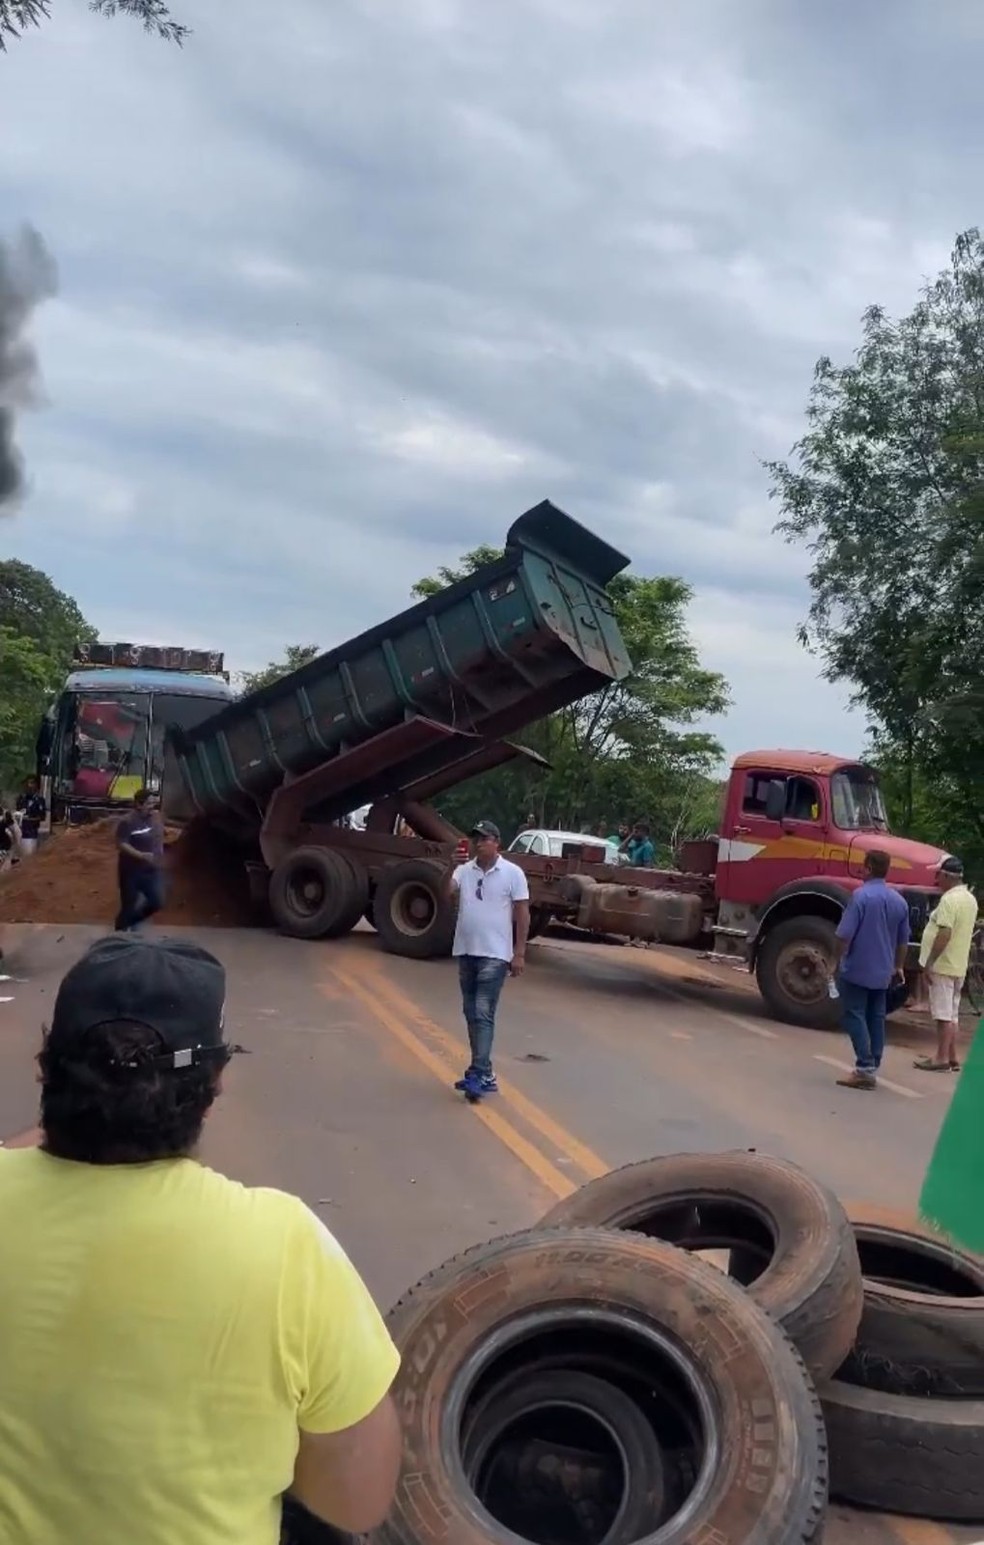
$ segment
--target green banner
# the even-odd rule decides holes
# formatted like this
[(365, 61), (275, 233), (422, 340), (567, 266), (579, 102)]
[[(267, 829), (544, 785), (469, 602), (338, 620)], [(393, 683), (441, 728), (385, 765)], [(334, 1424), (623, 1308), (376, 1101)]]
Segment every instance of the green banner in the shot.
[(920, 1199), (920, 1211), (929, 1225), (944, 1234), (959, 1248), (984, 1254), (984, 1036), (981, 1032), (982, 1018), (970, 1047), (926, 1174)]

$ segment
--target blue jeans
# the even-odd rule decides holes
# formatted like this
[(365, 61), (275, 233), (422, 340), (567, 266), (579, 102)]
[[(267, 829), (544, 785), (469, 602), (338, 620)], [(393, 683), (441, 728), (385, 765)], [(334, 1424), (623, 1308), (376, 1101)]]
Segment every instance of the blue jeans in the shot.
[(161, 909), (164, 904), (164, 885), (161, 871), (150, 866), (131, 869), (120, 864), (118, 876), (120, 897), (120, 909), (115, 922), (115, 931), (129, 931)]
[(492, 1075), (492, 1051), (495, 1028), (495, 1015), (501, 993), (510, 968), (509, 963), (495, 958), (462, 955), (459, 959), (459, 973), (464, 1017), (467, 1023), (471, 1055), (470, 1069), (484, 1076)]
[(842, 1025), (850, 1038), (854, 1049), (857, 1072), (875, 1076), (880, 1067), (884, 1051), (887, 989), (873, 989), (840, 978), (837, 983), (842, 1007)]

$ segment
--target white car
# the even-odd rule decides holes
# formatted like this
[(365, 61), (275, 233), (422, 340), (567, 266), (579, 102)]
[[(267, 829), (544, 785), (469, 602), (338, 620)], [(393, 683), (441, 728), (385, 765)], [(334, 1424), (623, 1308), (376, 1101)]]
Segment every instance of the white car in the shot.
[(603, 847), (605, 851), (604, 862), (611, 865), (626, 864), (627, 857), (619, 852), (618, 845), (611, 841), (594, 837), (589, 834), (545, 829), (527, 829), (518, 834), (507, 851), (517, 853), (528, 853), (533, 856), (562, 858), (564, 845), (575, 844), (593, 847)]

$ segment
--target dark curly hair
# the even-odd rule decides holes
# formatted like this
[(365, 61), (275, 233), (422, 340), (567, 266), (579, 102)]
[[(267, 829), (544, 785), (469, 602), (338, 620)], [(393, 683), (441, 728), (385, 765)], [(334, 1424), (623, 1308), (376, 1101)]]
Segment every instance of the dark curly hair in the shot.
[(205, 1064), (176, 1069), (154, 1062), (164, 1049), (159, 1035), (147, 1026), (120, 1021), (95, 1026), (69, 1048), (53, 1044), (47, 1033), (38, 1060), (41, 1077), (41, 1122), (45, 1151), (56, 1157), (94, 1164), (131, 1164), (184, 1156), (193, 1151), (199, 1139), (206, 1114), (218, 1094), (219, 1075), (230, 1054), (223, 1048)]

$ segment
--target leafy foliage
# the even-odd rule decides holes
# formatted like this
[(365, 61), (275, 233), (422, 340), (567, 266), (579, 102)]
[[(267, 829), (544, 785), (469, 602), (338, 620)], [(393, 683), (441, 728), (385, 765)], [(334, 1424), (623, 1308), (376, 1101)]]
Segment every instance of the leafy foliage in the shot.
[[(120, 14), (132, 16), (141, 22), (145, 30), (156, 34), (163, 39), (181, 45), (190, 34), (190, 28), (176, 22), (171, 18), (169, 6), (162, 0), (89, 0), (89, 10), (110, 17)], [(0, 0), (0, 51), (6, 51), (8, 39), (19, 37), (28, 26), (40, 26), (51, 17), (51, 0)]]
[(75, 602), (57, 588), (46, 574), (18, 560), (0, 561), (0, 786), (10, 789), (34, 769), (36, 733), (51, 696), (60, 688), (70, 668), (75, 644), (95, 638), (95, 630), (87, 623)]
[[(947, 845), (971, 844), (984, 861), (984, 718), (968, 695), (981, 680), (984, 667), (984, 267), (984, 241), (976, 228), (958, 236), (949, 267), (927, 286), (910, 314), (895, 321), (875, 305), (864, 316), (862, 343), (852, 363), (838, 366), (825, 357), (816, 365), (804, 435), (794, 448), (793, 461), (771, 463), (772, 491), (783, 511), (778, 529), (787, 539), (808, 545), (812, 604), (801, 637), (822, 656), (828, 678), (847, 682), (872, 723), (874, 754), (895, 783), (915, 833), (930, 838), (943, 811), (953, 824)], [(932, 790), (933, 815), (920, 801), (924, 790)]]
[(271, 662), (258, 672), (240, 672), (237, 679), (243, 691), (248, 693), (276, 682), (316, 658), (321, 651), (317, 644), (287, 646), (283, 660)]
[[(479, 815), (493, 819), (509, 834), (528, 823), (554, 828), (613, 832), (620, 821), (647, 818), (666, 858), (681, 839), (716, 826), (721, 792), (711, 773), (723, 753), (715, 737), (693, 727), (699, 719), (724, 711), (729, 698), (723, 677), (702, 668), (686, 627), (685, 609), (692, 593), (682, 580), (664, 577), (644, 578), (620, 575), (608, 586), (633, 665), (630, 677), (529, 727), (521, 741), (551, 764), (546, 773), (520, 761), (470, 781), (442, 796), (441, 809), (456, 824), (466, 826)], [(445, 567), (412, 587), (415, 598), (430, 596), (501, 556), (501, 551), (484, 545), (465, 554), (456, 570)]]

